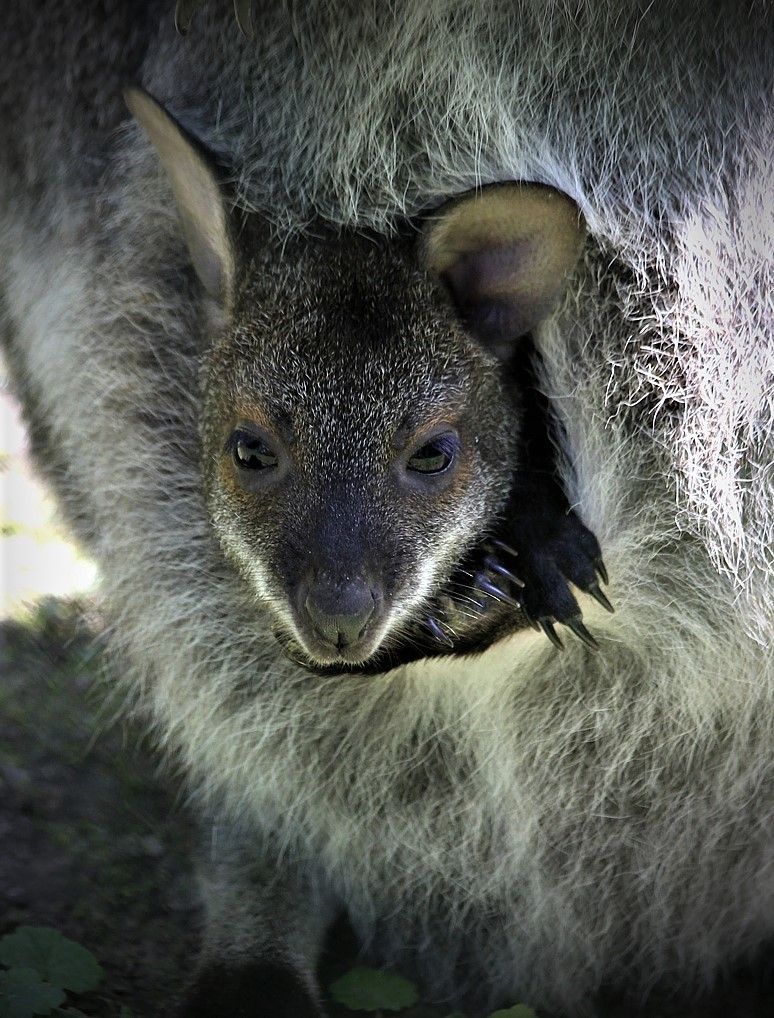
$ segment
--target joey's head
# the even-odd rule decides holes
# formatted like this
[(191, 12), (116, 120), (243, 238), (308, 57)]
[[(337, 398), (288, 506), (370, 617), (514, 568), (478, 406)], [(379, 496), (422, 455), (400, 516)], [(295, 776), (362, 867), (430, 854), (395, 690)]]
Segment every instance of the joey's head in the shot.
[(515, 460), (519, 421), (518, 406), (503, 390), (496, 361), (461, 329), (432, 280), (417, 267), (412, 248), (404, 243), (341, 235), (292, 241), (282, 249), (265, 240), (247, 269), (231, 327), (213, 347), (206, 372), (205, 471), (209, 511), (224, 549), (259, 596), (274, 608), (281, 628), (315, 663), (362, 663), (406, 629), (420, 608), (500, 509), (506, 497)]
[(129, 105), (149, 133), (173, 182), (192, 261), (206, 292), (223, 313), (202, 371), (203, 484), (213, 528), (228, 560), (274, 616), (276, 633), (292, 654), (314, 666), (359, 666), (401, 642), (468, 550), (484, 536), (505, 505), (519, 458), (520, 400), (505, 384), (503, 362), (515, 354), (517, 340), (550, 311), (578, 254), (583, 234), (570, 200), (540, 187), (509, 185), (466, 196), (434, 214), (419, 237), (373, 238), (319, 227), (316, 235), (279, 239), (254, 215), (232, 227), (208, 164), (166, 113), (143, 93), (132, 92)]

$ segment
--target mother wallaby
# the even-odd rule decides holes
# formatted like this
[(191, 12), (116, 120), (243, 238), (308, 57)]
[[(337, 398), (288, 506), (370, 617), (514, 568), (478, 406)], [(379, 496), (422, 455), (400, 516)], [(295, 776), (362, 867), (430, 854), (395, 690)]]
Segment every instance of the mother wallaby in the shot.
[[(370, 959), (418, 978), (426, 994), (477, 1015), (516, 999), (565, 1014), (587, 1014), (602, 987), (640, 1001), (663, 990), (691, 1000), (774, 938), (774, 739), (772, 413), (774, 402), (774, 13), (767, 2), (436, 0), (267, 2), (259, 7), (253, 41), (240, 38), (226, 5), (210, 0), (181, 39), (167, 1), (9, 0), (0, 41), (0, 329), (40, 462), (72, 526), (99, 562), (132, 697), (183, 766), (212, 826), (205, 877), (208, 917), (201, 967), (183, 1006), (185, 1016), (320, 1016), (315, 967), (326, 928), (345, 911)], [(552, 419), (548, 458), (563, 492), (599, 541), (536, 480), (543, 457), (523, 441), (532, 401), (514, 373), (514, 356), (534, 346), (530, 383)], [(552, 636), (554, 621), (573, 623), (563, 654), (523, 623), (535, 617)], [(609, 570), (613, 615), (595, 577), (604, 577)]]

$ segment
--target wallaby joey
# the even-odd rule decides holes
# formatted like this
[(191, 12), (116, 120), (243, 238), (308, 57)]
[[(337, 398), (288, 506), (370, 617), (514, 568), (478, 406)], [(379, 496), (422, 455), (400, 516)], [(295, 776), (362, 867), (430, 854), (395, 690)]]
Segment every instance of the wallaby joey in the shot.
[[(428, 652), (428, 642), (446, 650), (480, 643), (524, 619), (540, 626), (561, 649), (553, 621), (563, 622), (594, 648), (568, 581), (606, 603), (595, 574), (605, 575), (598, 543), (562, 499), (552, 474), (550, 441), (537, 441), (542, 461), (528, 463), (521, 438), (528, 401), (524, 395), (526, 334), (551, 312), (580, 253), (585, 231), (573, 202), (548, 188), (504, 184), (461, 198), (432, 215), (418, 243), (412, 236), (388, 240), (322, 228), (318, 236), (278, 242), (255, 215), (230, 223), (215, 175), (175, 122), (147, 94), (131, 89), (126, 101), (155, 144), (173, 185), (194, 267), (225, 321), (203, 367), (203, 463), (207, 507), (224, 552), (275, 617), (275, 632), (289, 654), (312, 666), (383, 666)], [(532, 406), (531, 430), (546, 426)]]

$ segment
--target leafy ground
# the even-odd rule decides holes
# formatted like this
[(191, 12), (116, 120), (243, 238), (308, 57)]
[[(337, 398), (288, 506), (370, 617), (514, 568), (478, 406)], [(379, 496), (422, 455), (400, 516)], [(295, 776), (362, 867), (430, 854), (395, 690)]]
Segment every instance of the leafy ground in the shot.
[(0, 840), (0, 936), (21, 924), (52, 926), (92, 950), (107, 973), (102, 990), (78, 1001), (80, 1008), (96, 1018), (118, 1018), (122, 1004), (131, 1007), (137, 1018), (154, 1018), (169, 1013), (168, 1004), (183, 983), (196, 950), (198, 907), (192, 872), (192, 830), (172, 784), (166, 780), (136, 731), (124, 725), (108, 725), (102, 714), (100, 691), (102, 664), (99, 635), (87, 626), (77, 605), (50, 599), (24, 622), (6, 621), (0, 624)]

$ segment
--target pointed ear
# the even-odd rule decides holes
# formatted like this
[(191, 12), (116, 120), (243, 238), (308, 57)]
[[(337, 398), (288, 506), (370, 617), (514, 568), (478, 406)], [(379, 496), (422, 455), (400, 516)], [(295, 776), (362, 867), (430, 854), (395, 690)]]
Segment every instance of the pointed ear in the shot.
[(170, 180), (179, 210), (190, 256), (197, 275), (208, 293), (225, 306), (230, 304), (233, 293), (235, 266), (234, 253), (229, 234), (227, 217), (222, 195), (212, 170), (199, 150), (165, 109), (146, 92), (138, 88), (128, 88), (123, 94), (130, 111), (142, 126), (156, 149)]
[(568, 277), (579, 259), (585, 236), (585, 226), (577, 206), (568, 197), (546, 186), (513, 183), (495, 185), (466, 195), (441, 208), (426, 227), (421, 250), (426, 269), (447, 285), (463, 321), (476, 337), (500, 356), (508, 355), (515, 339), (529, 332), (547, 316), (566, 288)]

